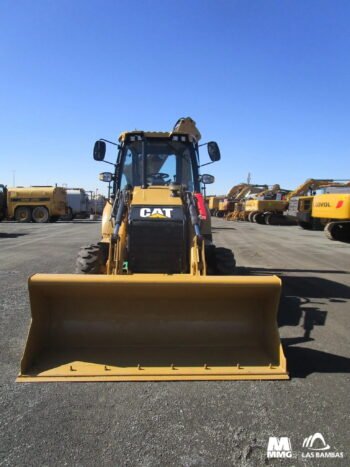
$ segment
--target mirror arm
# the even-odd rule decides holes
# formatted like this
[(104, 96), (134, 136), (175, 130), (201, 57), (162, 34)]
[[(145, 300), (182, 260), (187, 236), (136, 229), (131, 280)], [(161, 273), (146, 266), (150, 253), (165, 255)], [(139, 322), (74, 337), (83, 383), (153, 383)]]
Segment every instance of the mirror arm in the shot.
[(98, 162), (102, 162), (115, 166), (113, 167), (118, 167), (116, 166), (118, 165), (111, 162), (103, 160), (104, 161), (100, 161)]
[(98, 140), (103, 141), (108, 143), (119, 147), (120, 145), (117, 143), (101, 138)]
[(205, 166), (215, 163), (217, 161), (211, 161), (213, 162), (209, 162), (198, 166), (199, 168)]

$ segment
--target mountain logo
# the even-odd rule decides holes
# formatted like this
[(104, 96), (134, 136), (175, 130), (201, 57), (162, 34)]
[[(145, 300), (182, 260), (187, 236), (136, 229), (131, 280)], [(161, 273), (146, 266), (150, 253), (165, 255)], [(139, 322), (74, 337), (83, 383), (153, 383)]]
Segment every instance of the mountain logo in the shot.
[(315, 433), (314, 435), (310, 435), (310, 436), (304, 439), (303, 446), (305, 448), (316, 451), (322, 451), (329, 450), (330, 446), (326, 443), (324, 438), (322, 434), (320, 433)]

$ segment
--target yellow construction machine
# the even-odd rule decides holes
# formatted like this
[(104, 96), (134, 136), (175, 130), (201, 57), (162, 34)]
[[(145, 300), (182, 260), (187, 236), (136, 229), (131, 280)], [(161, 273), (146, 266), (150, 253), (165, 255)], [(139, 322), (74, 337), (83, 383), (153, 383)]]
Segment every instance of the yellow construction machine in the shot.
[(280, 185), (276, 184), (259, 193), (252, 199), (247, 200), (245, 204), (244, 210), (246, 214), (245, 220), (247, 220), (261, 224), (279, 224), (284, 223), (283, 211), (285, 210), (288, 204), (286, 198), (289, 192), (288, 190), (281, 189)]
[(264, 192), (258, 194), (255, 199), (252, 199), (246, 202), (245, 209), (248, 213), (247, 220), (261, 224), (274, 225), (289, 225), (297, 223), (297, 217), (299, 198), (305, 195), (309, 195), (315, 192), (319, 187), (331, 182), (333, 180), (326, 180), (308, 179), (292, 191), (280, 189), (279, 185), (275, 185)]
[(350, 182), (344, 183), (331, 183), (319, 188), (325, 192), (309, 196), (300, 197), (298, 207), (299, 207), (298, 214), (299, 224), (305, 229), (317, 229), (324, 230), (327, 237), (332, 240), (350, 242)]
[(234, 211), (235, 204), (237, 200), (237, 197), (242, 190), (249, 185), (245, 183), (241, 183), (232, 187), (226, 195), (216, 196), (211, 196), (208, 198), (208, 202), (210, 213), (213, 216), (222, 218), (223, 217), (227, 217), (230, 213)]
[(54, 186), (41, 186), (19, 187), (8, 188), (0, 184), (0, 220), (3, 219), (15, 220), (22, 223), (32, 222), (39, 223), (55, 222), (67, 213), (67, 193), (65, 188)]
[(0, 185), (0, 222), (6, 218), (7, 214), (7, 188), (5, 185), (1, 184)]
[(230, 214), (234, 212), (236, 204), (240, 200), (240, 195), (249, 185), (246, 183), (240, 183), (240, 184), (233, 186), (229, 191), (226, 196), (224, 200), (219, 203), (218, 212), (218, 217), (222, 217), (227, 218)]
[[(299, 213), (301, 212), (299, 206), (303, 206), (305, 201), (305, 207), (309, 204), (308, 200), (312, 200), (313, 196), (320, 187), (324, 187), (334, 182), (334, 180), (330, 179), (315, 179), (309, 178), (294, 190), (290, 192), (287, 196), (288, 205), (286, 210), (284, 213), (285, 217), (292, 222), (297, 223), (303, 228), (307, 229), (312, 228), (312, 224), (307, 221), (304, 222), (301, 218)], [(304, 211), (303, 207), (301, 211)]]
[(215, 195), (213, 196), (208, 196), (206, 199), (211, 216), (220, 217), (220, 215), (218, 215), (219, 211), (220, 203), (225, 200), (225, 195), (221, 195), (217, 196)]
[(247, 214), (245, 210), (245, 205), (248, 200), (255, 196), (263, 190), (265, 190), (268, 188), (267, 185), (247, 184), (242, 184), (240, 190), (236, 192), (234, 198), (232, 198), (232, 209), (228, 213), (225, 220), (246, 220)]
[[(76, 274), (36, 274), (29, 279), (29, 286), (32, 320), (18, 381), (115, 381), (288, 379), (285, 359), (280, 341), (276, 318), (282, 282), (275, 276), (234, 276), (234, 259), (231, 250), (213, 246), (209, 212), (202, 198), (203, 184), (213, 183), (213, 176), (200, 174), (199, 145), (200, 134), (191, 118), (179, 119), (172, 132), (131, 131), (120, 134), (114, 173), (105, 172), (100, 175), (102, 180), (113, 183), (112, 195), (104, 210), (102, 222), (102, 237), (100, 242), (82, 248), (78, 256)], [(94, 159), (100, 161), (105, 159), (106, 140), (98, 140), (94, 148)], [(220, 160), (220, 150), (214, 141), (206, 144), (211, 162)]]

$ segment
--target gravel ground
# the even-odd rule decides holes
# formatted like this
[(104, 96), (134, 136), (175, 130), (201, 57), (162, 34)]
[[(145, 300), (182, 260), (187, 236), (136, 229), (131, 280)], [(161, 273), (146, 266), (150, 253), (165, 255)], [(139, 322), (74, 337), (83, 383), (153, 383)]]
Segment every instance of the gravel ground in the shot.
[[(350, 396), (350, 339), (349, 335), (350, 291), (350, 245), (327, 240), (322, 232), (303, 231), (297, 227), (281, 227), (229, 222), (214, 219), (215, 244), (232, 248), (236, 254), (239, 274), (278, 274), (283, 279), (283, 293), (279, 316), (280, 331), (291, 375), (291, 381), (194, 382), (45, 384), (20, 384), (15, 381), (30, 319), (27, 283), (28, 276), (36, 272), (60, 273), (73, 272), (76, 254), (81, 245), (96, 241), (99, 237), (100, 223), (85, 221), (41, 225), (0, 223), (0, 466), (110, 466), (213, 466), (310, 465), (350, 465), (350, 423), (349, 418)], [(302, 457), (303, 439), (317, 432), (322, 433), (332, 452), (343, 452), (344, 459), (310, 459)], [(289, 436), (296, 459), (269, 460), (265, 457), (269, 436)]]

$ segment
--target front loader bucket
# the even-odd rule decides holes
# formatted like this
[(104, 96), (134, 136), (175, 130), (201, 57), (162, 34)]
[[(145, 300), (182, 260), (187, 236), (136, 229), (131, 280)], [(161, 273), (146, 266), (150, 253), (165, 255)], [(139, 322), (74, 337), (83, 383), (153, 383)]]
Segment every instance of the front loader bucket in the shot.
[(31, 276), (29, 282), (32, 322), (17, 381), (123, 381), (202, 380), (288, 379), (285, 359), (279, 337), (276, 318), (281, 286), (280, 280), (276, 276), (264, 277), (227, 277), (176, 275), (125, 275), (121, 276), (91, 275), (38, 275)]

